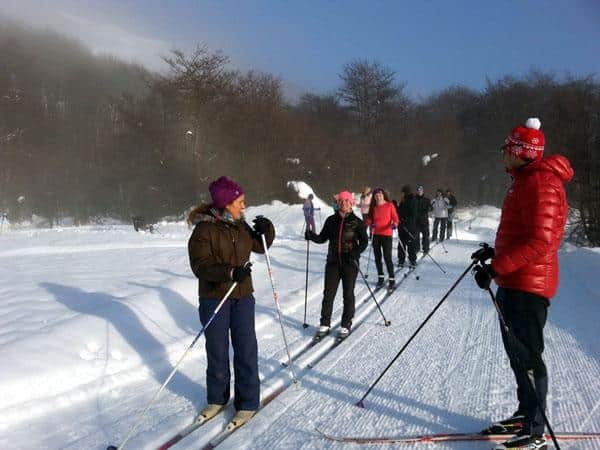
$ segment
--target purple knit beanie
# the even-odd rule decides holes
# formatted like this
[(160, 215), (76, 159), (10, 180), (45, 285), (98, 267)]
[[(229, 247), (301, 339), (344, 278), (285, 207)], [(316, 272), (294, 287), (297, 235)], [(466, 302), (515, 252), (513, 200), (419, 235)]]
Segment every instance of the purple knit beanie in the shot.
[(209, 184), (209, 191), (213, 202), (213, 206), (219, 209), (222, 209), (239, 197), (244, 194), (243, 188), (231, 179), (225, 176), (221, 176), (221, 177)]

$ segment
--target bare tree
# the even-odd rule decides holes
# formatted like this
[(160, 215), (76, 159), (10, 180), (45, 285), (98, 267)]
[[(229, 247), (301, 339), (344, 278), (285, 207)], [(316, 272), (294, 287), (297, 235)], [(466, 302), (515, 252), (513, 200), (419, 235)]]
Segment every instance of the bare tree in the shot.
[(343, 102), (347, 104), (365, 132), (372, 137), (376, 137), (383, 123), (389, 118), (389, 114), (395, 102), (401, 97), (403, 86), (395, 84), (395, 72), (377, 62), (371, 62), (364, 60), (355, 60), (345, 65), (340, 76), (343, 84), (338, 93)]

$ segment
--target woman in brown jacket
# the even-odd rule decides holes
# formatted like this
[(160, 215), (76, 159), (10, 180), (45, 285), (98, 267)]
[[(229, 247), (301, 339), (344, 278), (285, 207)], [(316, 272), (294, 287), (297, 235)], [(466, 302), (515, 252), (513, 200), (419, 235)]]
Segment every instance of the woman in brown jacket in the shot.
[(260, 399), (259, 386), (257, 344), (255, 329), (255, 305), (249, 260), (251, 252), (264, 253), (261, 234), (265, 235), (267, 246), (271, 245), (275, 236), (274, 227), (268, 219), (260, 216), (254, 219), (254, 228), (249, 227), (244, 218), (245, 198), (243, 188), (227, 177), (221, 177), (209, 185), (212, 203), (195, 208), (188, 217), (188, 223), (196, 225), (188, 242), (188, 249), (191, 267), (199, 282), (199, 311), (201, 323), (205, 325), (234, 281), (238, 284), (205, 331), (207, 359), (207, 406), (200, 414), (198, 420), (205, 421), (211, 418), (224, 408), (230, 396), (229, 335), (234, 351), (234, 403), (237, 413), (233, 420), (238, 425), (248, 420), (258, 408)]

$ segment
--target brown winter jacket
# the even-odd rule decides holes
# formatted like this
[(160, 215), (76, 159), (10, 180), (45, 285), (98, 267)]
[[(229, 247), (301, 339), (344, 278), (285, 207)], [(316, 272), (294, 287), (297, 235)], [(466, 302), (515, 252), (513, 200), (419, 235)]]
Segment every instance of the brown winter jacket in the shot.
[[(264, 253), (261, 237), (244, 221), (235, 223), (227, 221), (218, 217), (218, 213), (209, 205), (198, 211), (192, 219), (192, 223), (196, 224), (188, 243), (188, 250), (191, 268), (199, 281), (198, 293), (200, 298), (214, 298), (221, 299), (232, 285), (231, 272), (234, 267), (241, 266), (250, 260), (250, 252)], [(233, 299), (239, 299), (250, 295), (253, 291), (251, 276), (247, 277), (238, 284), (229, 297)], [(268, 247), (270, 247), (275, 237), (275, 230), (271, 222), (265, 237)]]

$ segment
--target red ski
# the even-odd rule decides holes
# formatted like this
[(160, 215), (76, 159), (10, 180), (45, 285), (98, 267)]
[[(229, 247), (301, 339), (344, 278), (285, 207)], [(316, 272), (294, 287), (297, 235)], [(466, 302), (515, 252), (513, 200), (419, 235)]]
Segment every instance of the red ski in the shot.
[[(459, 441), (488, 441), (501, 442), (506, 440), (509, 436), (505, 434), (491, 434), (485, 435), (478, 433), (453, 433), (389, 437), (377, 437), (339, 436), (326, 433), (316, 428), (317, 432), (327, 439), (338, 442), (362, 444), (389, 444), (412, 443), (429, 443)], [(565, 432), (556, 434), (557, 440), (583, 440), (600, 439), (600, 433), (586, 433)], [(547, 440), (551, 439), (549, 434), (545, 436)]]

